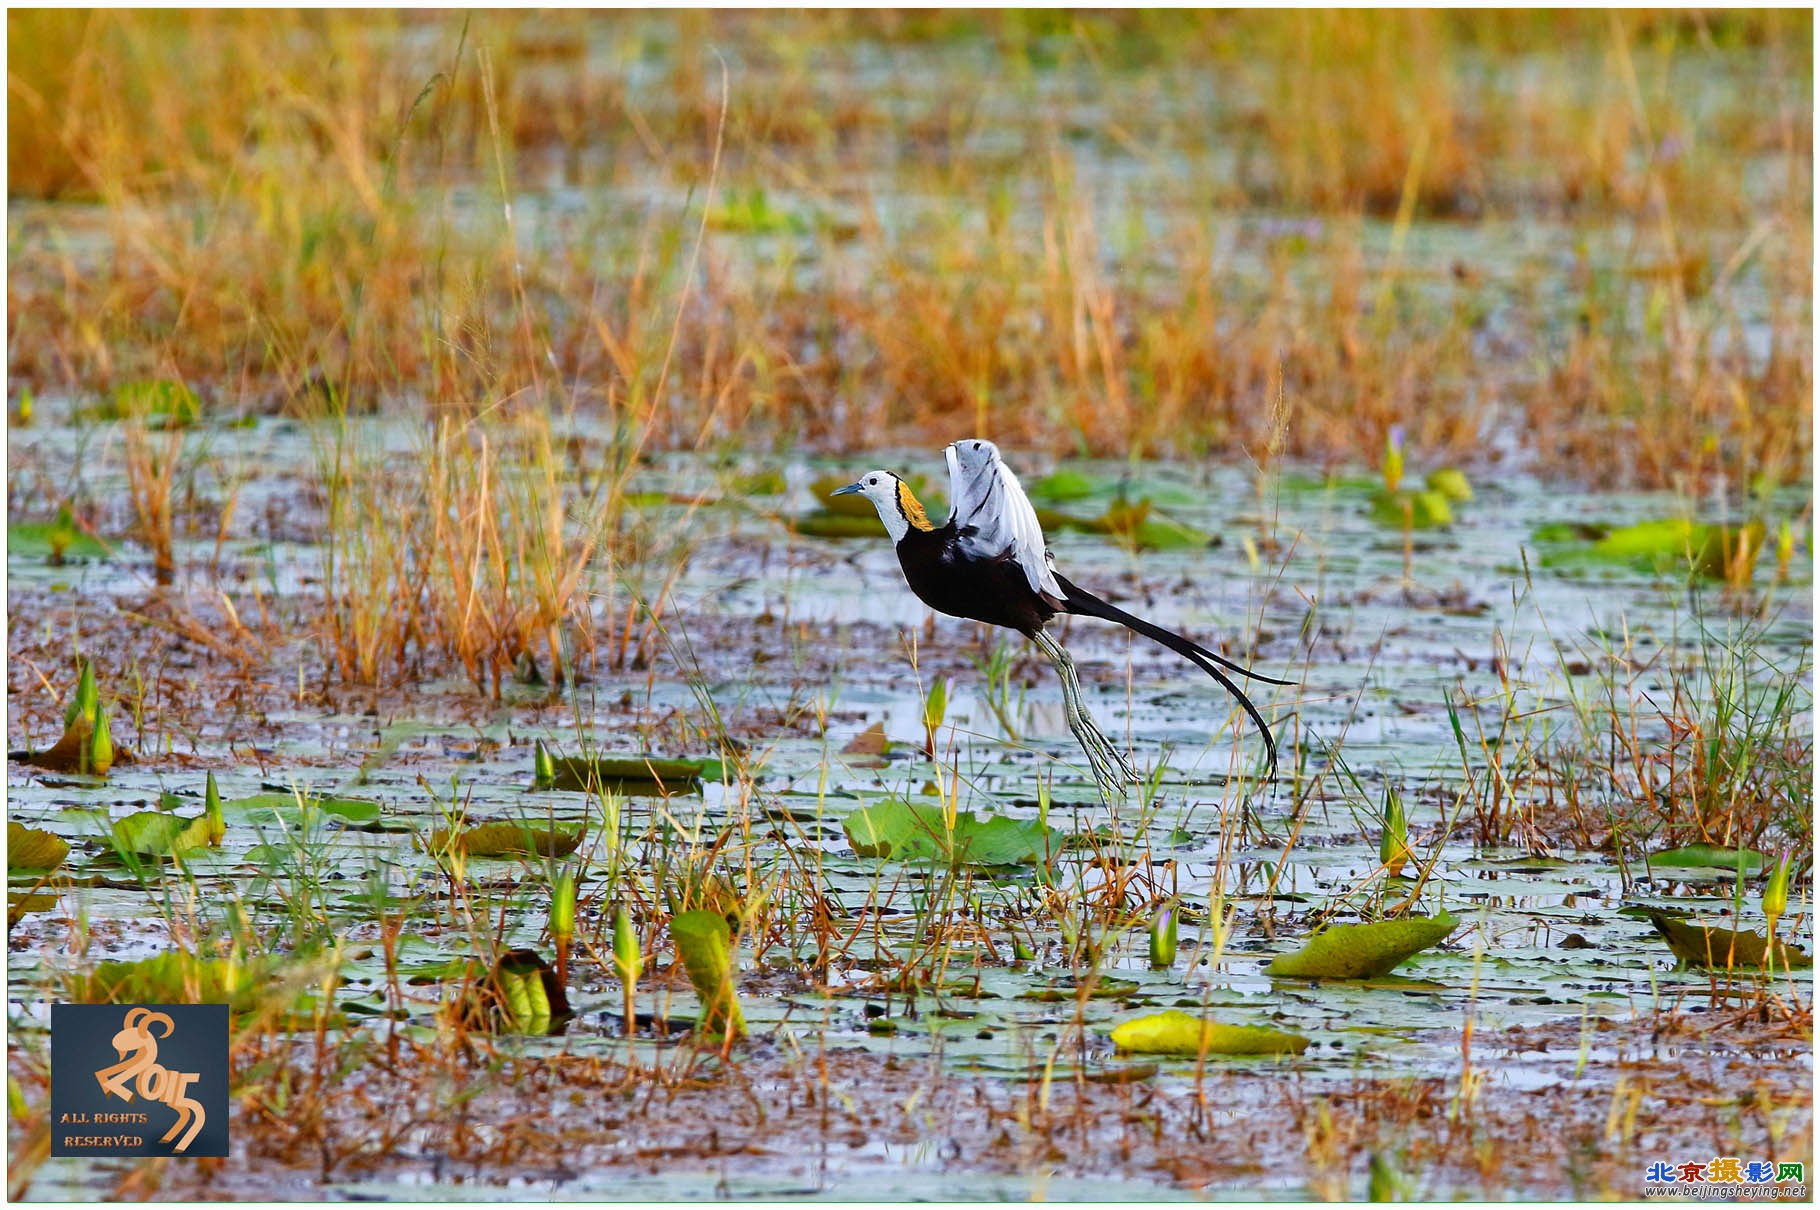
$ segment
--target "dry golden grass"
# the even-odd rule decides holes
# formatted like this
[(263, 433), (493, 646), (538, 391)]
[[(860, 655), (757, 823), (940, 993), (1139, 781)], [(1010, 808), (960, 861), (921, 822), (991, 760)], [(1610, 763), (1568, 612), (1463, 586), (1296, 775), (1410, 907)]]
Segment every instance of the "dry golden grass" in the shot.
[[(1650, 485), (1805, 477), (1811, 457), (1811, 18), (1791, 12), (1692, 16), (1368, 14), (679, 14), (663, 16), (16, 12), (11, 16), (9, 183), (15, 197), (97, 202), (95, 210), (16, 209), (9, 286), (10, 372), (40, 393), (85, 395), (131, 377), (177, 377), (235, 409), (274, 410), (328, 393), (352, 410), (506, 400), (514, 407), (607, 409), (664, 446), (735, 434), (847, 447), (980, 427), (1018, 443), (1169, 454), (1260, 451), (1279, 387), (1291, 410), (1284, 452), (1338, 462), (1370, 454), (1398, 422), (1422, 445), (1467, 460), (1508, 432), (1547, 468)], [(1410, 226), (1440, 218), (1482, 235), (1485, 258), (1417, 263), (1404, 243)], [(1095, 173), (1109, 165), (1136, 174), (1154, 224), (1109, 203)], [(1259, 209), (1313, 216), (1304, 234), (1252, 236), (1239, 220)], [(550, 186), (580, 188), (585, 202), (559, 220), (520, 202)], [(1556, 248), (1521, 253), (1514, 231), (1540, 222), (1559, 234)], [(851, 49), (866, 39), (897, 69), (862, 77)], [(718, 233), (690, 275), (693, 232), (712, 212)], [(1751, 76), (1751, 90), (1696, 86), (1716, 73)], [(779, 249), (759, 246), (770, 223), (791, 234)], [(1586, 249), (1616, 239), (1620, 267)], [(719, 53), (730, 63), (724, 132)]]

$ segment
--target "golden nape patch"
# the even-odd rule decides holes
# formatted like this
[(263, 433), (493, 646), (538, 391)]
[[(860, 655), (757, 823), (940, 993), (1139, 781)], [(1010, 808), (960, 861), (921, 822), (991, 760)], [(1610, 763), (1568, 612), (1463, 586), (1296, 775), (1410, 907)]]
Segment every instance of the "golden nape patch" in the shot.
[(899, 510), (911, 527), (924, 531), (929, 531), (933, 528), (922, 505), (914, 496), (906, 483), (899, 479), (897, 483), (897, 502)]

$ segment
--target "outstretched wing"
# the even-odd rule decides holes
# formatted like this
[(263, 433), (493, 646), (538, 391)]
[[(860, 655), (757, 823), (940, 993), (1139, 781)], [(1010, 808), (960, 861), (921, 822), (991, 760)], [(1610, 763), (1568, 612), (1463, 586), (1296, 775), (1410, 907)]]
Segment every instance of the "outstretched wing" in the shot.
[(1057, 581), (1038, 518), (1017, 477), (1004, 463), (992, 442), (970, 440), (949, 446), (946, 453), (951, 479), (951, 494), (955, 504), (952, 514), (960, 547), (970, 557), (986, 560), (1009, 557), (1019, 564), (1033, 590), (1063, 601), (1066, 597)]

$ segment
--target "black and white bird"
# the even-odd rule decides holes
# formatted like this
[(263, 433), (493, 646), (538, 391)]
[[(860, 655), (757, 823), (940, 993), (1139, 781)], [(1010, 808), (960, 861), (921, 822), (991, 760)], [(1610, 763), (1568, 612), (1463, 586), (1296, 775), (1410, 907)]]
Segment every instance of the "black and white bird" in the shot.
[(1044, 629), (1058, 613), (1076, 614), (1114, 621), (1182, 655), (1215, 679), (1235, 697), (1264, 738), (1270, 772), (1276, 767), (1276, 745), (1268, 724), (1252, 702), (1222, 670), (1277, 685), (1294, 683), (1257, 674), (1182, 636), (1126, 612), (1075, 585), (1057, 571), (1035, 511), (1018, 480), (990, 441), (971, 438), (946, 447), (953, 506), (946, 523), (937, 528), (902, 479), (890, 471), (876, 470), (831, 494), (863, 494), (873, 502), (894, 544), (908, 584), (920, 599), (938, 612), (1014, 629), (1030, 640), (1053, 664), (1061, 679), (1066, 716), (1108, 803), (1138, 779), (1121, 753), (1094, 724), (1084, 704), (1072, 657)]

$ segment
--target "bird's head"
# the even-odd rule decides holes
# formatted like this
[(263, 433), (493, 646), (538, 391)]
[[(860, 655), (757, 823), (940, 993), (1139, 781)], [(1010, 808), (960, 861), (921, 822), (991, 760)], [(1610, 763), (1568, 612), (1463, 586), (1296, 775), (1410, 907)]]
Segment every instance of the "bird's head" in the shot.
[(999, 457), (999, 451), (992, 442), (982, 439), (966, 439), (950, 444), (944, 451), (952, 472), (957, 472), (959, 477), (971, 479)]
[(863, 494), (873, 503), (893, 542), (898, 542), (913, 528), (927, 531), (933, 528), (924, 509), (901, 478), (890, 471), (876, 470), (866, 474), (854, 483), (835, 490), (831, 495)]

